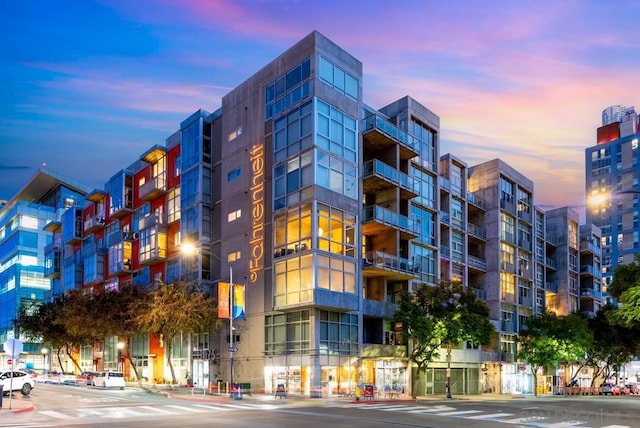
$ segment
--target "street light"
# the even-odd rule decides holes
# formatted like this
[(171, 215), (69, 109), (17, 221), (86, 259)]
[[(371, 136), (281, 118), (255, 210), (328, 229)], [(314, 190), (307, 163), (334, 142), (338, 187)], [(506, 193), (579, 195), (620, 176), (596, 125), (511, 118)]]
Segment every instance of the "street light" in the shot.
[[(234, 316), (233, 312), (234, 302), (234, 294), (233, 271), (232, 266), (229, 266), (229, 341), (229, 345), (228, 349), (230, 356), (230, 387), (233, 388), (234, 384), (234, 355), (238, 348), (234, 345), (234, 333), (233, 320)], [(181, 245), (181, 253), (187, 255), (192, 255), (197, 252), (197, 248), (190, 242), (183, 242)], [(212, 253), (210, 255), (222, 263), (223, 259)], [(238, 395), (236, 398), (240, 398)]]
[(123, 371), (122, 368), (122, 352), (125, 346), (126, 345), (122, 342), (118, 342), (116, 346), (117, 346), (118, 354), (117, 366), (117, 370), (121, 372)]
[(43, 370), (46, 370), (46, 358), (49, 351), (46, 347), (44, 347), (41, 349), (41, 353), (43, 358)]

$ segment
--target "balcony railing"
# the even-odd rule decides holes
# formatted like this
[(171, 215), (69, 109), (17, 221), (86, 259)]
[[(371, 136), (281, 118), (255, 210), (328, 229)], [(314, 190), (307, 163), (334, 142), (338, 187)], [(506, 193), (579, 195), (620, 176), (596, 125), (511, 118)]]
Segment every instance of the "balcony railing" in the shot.
[(482, 240), (486, 240), (486, 233), (484, 229), (479, 226), (472, 223), (468, 223), (467, 226), (468, 233), (473, 236)]
[(485, 271), (487, 270), (487, 261), (481, 258), (469, 255), (468, 257), (467, 255), (467, 261), (469, 266), (476, 268), (480, 270)]
[(555, 260), (547, 257), (545, 261), (546, 262), (546, 266), (555, 270), (557, 270), (557, 264)]
[(446, 224), (450, 224), (450, 214), (446, 212), (442, 211), (441, 210), (439, 214), (440, 218), (440, 222)]
[(377, 159), (373, 159), (364, 164), (364, 168), (363, 177), (366, 178), (375, 175), (383, 178), (389, 182), (415, 195), (419, 193), (414, 179), (403, 172)]
[(580, 241), (580, 251), (583, 251), (590, 252), (597, 255), (601, 255), (601, 247), (595, 245), (589, 241)]
[(384, 135), (397, 143), (406, 150), (402, 152), (409, 152), (403, 157), (407, 158), (416, 157), (419, 153), (420, 142), (421, 141), (401, 130), (381, 115), (373, 113), (366, 117), (365, 117), (362, 128), (365, 135), (374, 131)]
[(139, 228), (140, 230), (148, 228), (159, 225), (166, 225), (166, 215), (162, 214), (163, 215), (153, 214), (140, 219), (139, 222)]
[(487, 299), (487, 294), (485, 290), (477, 288), (472, 288), (472, 290), (478, 300), (485, 301), (486, 303)]
[(547, 282), (546, 285), (546, 290), (551, 292), (556, 293), (558, 292), (558, 284), (555, 282)]
[(412, 235), (417, 236), (419, 232), (417, 225), (413, 220), (408, 217), (378, 205), (364, 207), (364, 213), (363, 217), (365, 222), (369, 222), (374, 221), (399, 229)]
[(102, 215), (95, 215), (90, 217), (84, 221), (84, 233), (91, 233), (97, 230), (104, 228), (105, 224), (105, 217)]
[(484, 210), (486, 210), (487, 205), (486, 201), (482, 198), (474, 194), (475, 193), (468, 192), (467, 194), (467, 198), (468, 202)]
[(149, 181), (140, 186), (139, 195), (140, 199), (147, 200), (152, 200), (157, 198), (165, 194), (167, 190), (167, 185), (165, 176), (158, 176), (153, 178)]
[(580, 268), (580, 273), (586, 273), (591, 275), (594, 276), (596, 275), (596, 269), (591, 265), (581, 265)]
[(370, 251), (365, 254), (365, 258), (363, 261), (363, 268), (372, 267), (380, 269), (403, 273), (412, 276), (420, 272), (420, 266), (415, 264), (407, 259), (397, 256), (379, 251)]

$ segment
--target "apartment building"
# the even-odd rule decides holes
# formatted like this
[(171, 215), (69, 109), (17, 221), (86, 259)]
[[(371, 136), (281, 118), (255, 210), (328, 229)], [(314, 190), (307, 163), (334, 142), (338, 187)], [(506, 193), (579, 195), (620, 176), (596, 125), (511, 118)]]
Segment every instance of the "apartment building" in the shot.
[[(21, 308), (37, 304), (55, 293), (63, 292), (60, 280), (60, 257), (64, 249), (59, 241), (52, 240), (51, 234), (44, 229), (46, 224), (59, 224), (61, 215), (67, 208), (81, 204), (90, 188), (50, 171), (40, 170), (8, 201), (0, 208), (0, 309), (0, 347), (7, 339), (20, 338), (13, 321)], [(43, 368), (44, 361), (39, 344), (24, 343), (24, 353), (16, 363), (19, 367), (34, 368)], [(7, 368), (6, 356), (3, 349), (0, 358), (0, 367)], [(50, 257), (45, 257), (45, 253), (49, 253)]]
[(606, 288), (611, 282), (615, 266), (632, 262), (640, 249), (639, 200), (640, 196), (638, 152), (638, 142), (640, 138), (639, 119), (633, 107), (616, 106), (607, 107), (602, 114), (602, 126), (597, 129), (596, 144), (585, 149), (585, 183), (588, 202), (586, 213), (586, 224), (593, 224), (601, 228), (603, 252), (602, 256), (603, 290), (607, 299)]
[[(377, 110), (363, 102), (363, 64), (317, 31), (311, 33), (223, 97), (221, 108), (212, 113), (200, 109), (184, 120), (163, 145), (154, 145), (97, 189), (41, 227), (54, 244), (44, 250), (45, 274), (60, 292), (70, 289), (191, 282), (216, 296), (221, 282), (244, 284), (244, 317), (215, 330), (175, 337), (171, 359), (179, 380), (189, 377), (200, 386), (220, 380), (250, 383), (252, 388), (272, 393), (280, 383), (292, 394), (313, 395), (352, 392), (358, 384), (373, 384), (380, 391), (411, 392), (412, 376), (418, 376), (418, 394), (444, 394), (447, 369), (451, 374), (453, 394), (532, 392), (531, 373), (515, 359), (516, 337), (531, 315), (545, 311), (546, 301), (561, 305), (553, 285), (568, 277), (570, 250), (583, 250), (575, 244), (562, 246), (550, 235), (561, 227), (534, 206), (533, 182), (498, 158), (470, 168), (463, 159), (439, 151), (440, 117), (408, 95)], [(400, 294), (422, 283), (434, 285), (443, 280), (460, 282), (488, 304), (497, 332), (495, 342), (485, 350), (463, 343), (453, 349), (450, 364), (442, 356), (422, 375), (411, 369), (406, 347), (393, 320)], [(162, 336), (141, 334), (128, 338), (110, 337), (80, 350), (80, 365), (86, 370), (119, 369), (121, 340), (128, 340), (127, 349), (142, 376), (156, 380), (169, 379)], [(574, 304), (590, 302), (580, 285)], [(598, 269), (596, 252), (586, 245), (592, 267)], [(596, 248), (597, 229), (584, 229)], [(582, 261), (571, 271), (582, 281)], [(564, 265), (554, 258), (566, 252)], [(196, 250), (188, 255), (182, 251), (187, 245)]]

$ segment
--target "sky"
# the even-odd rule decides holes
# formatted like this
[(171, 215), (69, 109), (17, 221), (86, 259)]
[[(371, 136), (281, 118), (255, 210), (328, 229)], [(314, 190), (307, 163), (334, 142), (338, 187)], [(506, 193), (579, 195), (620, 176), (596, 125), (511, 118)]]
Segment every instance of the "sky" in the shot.
[(221, 97), (315, 29), (363, 62), (364, 103), (378, 109), (408, 94), (440, 117), (441, 154), (451, 153), (471, 166), (499, 157), (535, 183), (535, 203), (541, 207), (584, 206), (584, 149), (595, 144), (596, 129), (601, 125), (601, 111), (612, 105), (632, 106), (640, 100), (640, 0), (615, 1), (593, 0), (480, 0), (476, 1), (404, 0), (317, 0), (0, 0), (0, 199), (11, 199), (41, 167), (98, 190), (111, 176), (177, 130), (181, 121), (200, 108), (213, 112), (221, 105)]

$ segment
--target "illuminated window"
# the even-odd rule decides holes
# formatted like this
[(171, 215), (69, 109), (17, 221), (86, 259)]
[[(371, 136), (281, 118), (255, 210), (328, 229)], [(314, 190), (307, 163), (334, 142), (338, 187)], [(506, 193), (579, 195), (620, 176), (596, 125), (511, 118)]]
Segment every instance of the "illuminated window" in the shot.
[(234, 131), (229, 134), (228, 139), (229, 142), (233, 141), (235, 139), (242, 134), (242, 126), (238, 126)]
[(23, 228), (34, 229), (38, 230), (38, 219), (35, 217), (24, 215), (22, 215), (20, 219), (20, 223)]
[(237, 261), (241, 259), (241, 252), (239, 251), (235, 251), (227, 254), (227, 260), (229, 263)]
[(242, 210), (240, 209), (238, 209), (228, 214), (228, 222), (232, 222), (240, 218), (242, 214)]
[(234, 169), (227, 174), (227, 181), (230, 182), (240, 177), (241, 175), (241, 171), (242, 171), (241, 167), (239, 167)]

